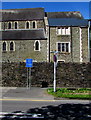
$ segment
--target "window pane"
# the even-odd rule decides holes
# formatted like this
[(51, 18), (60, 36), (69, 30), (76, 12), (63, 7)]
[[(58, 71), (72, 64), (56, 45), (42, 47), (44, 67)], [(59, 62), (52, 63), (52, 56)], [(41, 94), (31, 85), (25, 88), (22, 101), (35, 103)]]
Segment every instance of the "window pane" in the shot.
[(14, 50), (14, 46), (12, 41), (10, 44), (10, 50)]
[(62, 44), (62, 52), (66, 51), (65, 50), (65, 47), (63, 42)]
[(66, 27), (66, 34), (69, 35), (70, 35), (70, 27)]
[(26, 23), (26, 28), (29, 29), (29, 22)]
[(8, 23), (8, 29), (11, 29), (11, 23)]
[(4, 22), (3, 28), (5, 31), (5, 26), (6, 26)]
[(35, 22), (33, 22), (33, 28), (35, 28)]
[(65, 28), (62, 28), (62, 35), (65, 35)]
[(58, 32), (56, 33), (61, 34), (61, 28), (58, 28)]
[(61, 43), (58, 43), (58, 51), (61, 51)]
[(66, 43), (66, 52), (69, 52), (69, 45), (70, 44)]
[(17, 29), (17, 22), (15, 22), (15, 29)]
[(3, 42), (3, 51), (6, 51), (6, 42)]
[(39, 43), (38, 40), (35, 44), (35, 50), (39, 50)]

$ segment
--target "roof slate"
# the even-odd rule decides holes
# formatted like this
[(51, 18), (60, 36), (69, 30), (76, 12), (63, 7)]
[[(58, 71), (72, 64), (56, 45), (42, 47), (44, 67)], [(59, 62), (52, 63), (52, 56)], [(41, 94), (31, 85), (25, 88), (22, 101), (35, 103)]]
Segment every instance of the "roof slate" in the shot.
[(3, 39), (1, 40), (46, 40), (47, 38), (45, 36), (44, 30), (42, 29), (37, 29), (35, 30), (13, 30), (3, 31), (1, 32), (0, 30), (0, 35), (2, 35), (2, 37), (0, 37), (1, 38)]
[(44, 9), (45, 8), (28, 8), (24, 9), (10, 9), (0, 10), (0, 13), (2, 13), (2, 21), (11, 21), (24, 20), (37, 20), (44, 19), (44, 14), (45, 16)]
[(79, 19), (71, 18), (65, 19), (67, 18), (50, 18), (49, 20), (48, 18), (49, 26), (84, 26), (82, 27), (88, 26), (88, 20), (84, 19)]
[(48, 18), (74, 18), (83, 19), (83, 17), (79, 11), (75, 11), (71, 12), (47, 12), (46, 14)]

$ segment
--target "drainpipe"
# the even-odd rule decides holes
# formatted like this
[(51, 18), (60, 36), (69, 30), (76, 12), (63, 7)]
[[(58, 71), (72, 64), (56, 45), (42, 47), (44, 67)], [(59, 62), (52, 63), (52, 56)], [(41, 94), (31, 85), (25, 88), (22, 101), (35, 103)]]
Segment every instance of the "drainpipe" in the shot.
[(90, 50), (90, 20), (88, 23), (88, 62), (90, 62), (90, 53), (91, 55)]
[(71, 58), (73, 63), (73, 50), (72, 45), (73, 47), (72, 35), (72, 26), (70, 26), (71, 32)]

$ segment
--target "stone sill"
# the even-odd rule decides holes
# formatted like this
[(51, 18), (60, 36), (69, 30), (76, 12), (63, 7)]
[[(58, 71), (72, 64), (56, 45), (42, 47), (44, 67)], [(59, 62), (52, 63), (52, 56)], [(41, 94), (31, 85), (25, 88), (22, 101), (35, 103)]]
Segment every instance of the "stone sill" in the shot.
[(71, 54), (68, 52), (59, 52), (59, 54)]
[(7, 53), (7, 51), (2, 51), (2, 53)]
[(71, 36), (69, 35), (60, 35), (62, 34), (58, 35), (57, 33), (57, 36)]

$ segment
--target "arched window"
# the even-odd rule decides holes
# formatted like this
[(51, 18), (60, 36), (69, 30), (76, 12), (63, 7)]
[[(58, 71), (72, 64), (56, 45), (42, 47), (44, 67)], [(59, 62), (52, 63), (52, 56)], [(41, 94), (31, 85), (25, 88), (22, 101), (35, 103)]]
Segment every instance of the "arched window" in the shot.
[(10, 42), (10, 51), (14, 51), (14, 42)]
[(3, 29), (4, 29), (4, 31), (6, 26), (4, 22)]
[(26, 29), (29, 29), (30, 25), (29, 27), (29, 22), (26, 22)]
[(11, 25), (12, 26), (10, 21), (8, 24), (8, 29), (11, 29)]
[(16, 21), (15, 23), (15, 29), (19, 28), (18, 27), (18, 23)]
[(37, 25), (36, 21), (33, 21), (33, 28), (36, 28), (37, 26)]
[(35, 49), (34, 50), (36, 51), (40, 51), (40, 42), (39, 41), (35, 41), (34, 47)]
[(8, 50), (6, 48), (6, 42), (3, 42), (2, 50), (4, 51)]

